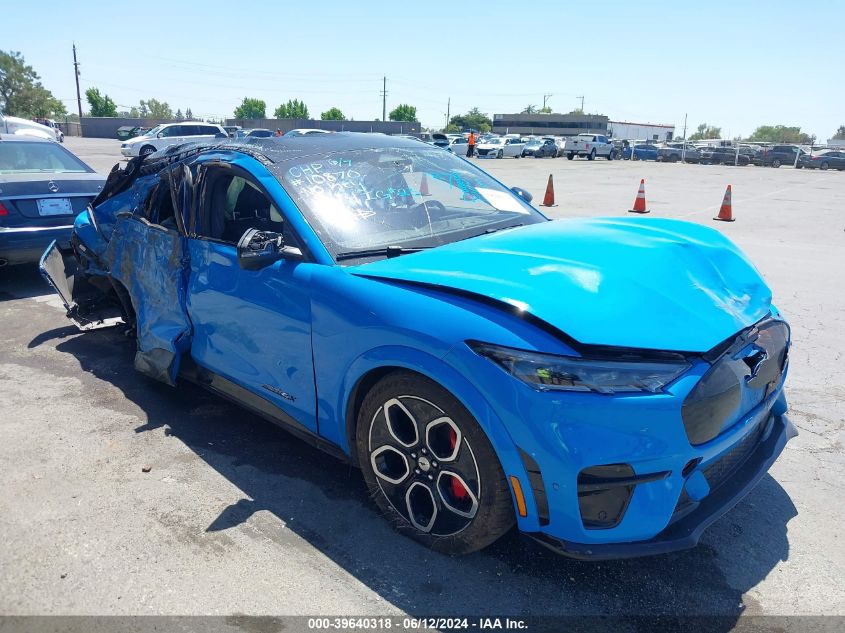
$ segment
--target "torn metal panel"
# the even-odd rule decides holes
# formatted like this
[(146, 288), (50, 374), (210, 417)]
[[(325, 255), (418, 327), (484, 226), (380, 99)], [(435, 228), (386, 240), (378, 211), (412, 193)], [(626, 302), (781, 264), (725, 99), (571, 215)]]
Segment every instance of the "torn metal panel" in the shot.
[(102, 288), (96, 286), (93, 279), (79, 273), (78, 262), (73, 258), (63, 256), (55, 240), (42, 257), (39, 266), (42, 276), (60, 297), (67, 311), (67, 316), (82, 331), (115, 326), (124, 323), (120, 307), (111, 301), (109, 295), (102, 292)]
[(135, 313), (138, 342), (138, 349), (135, 360), (135, 369), (173, 386), (178, 373), (181, 354), (190, 348), (191, 325), (186, 312), (186, 287), (187, 261), (184, 238), (174, 231), (170, 231), (136, 218), (121, 218), (115, 226), (106, 256), (112, 277), (123, 285), (131, 298)]

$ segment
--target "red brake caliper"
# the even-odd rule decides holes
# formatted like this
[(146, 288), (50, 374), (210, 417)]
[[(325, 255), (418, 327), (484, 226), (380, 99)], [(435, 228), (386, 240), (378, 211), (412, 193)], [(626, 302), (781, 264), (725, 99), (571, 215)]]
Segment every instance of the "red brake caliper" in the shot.
[[(462, 484), (454, 477), (450, 477), (450, 489), (453, 496), (456, 500), (464, 500), (469, 496), (468, 493)], [(450, 425), (449, 430), (450, 449), (454, 450), (457, 440), (457, 435), (454, 429)]]

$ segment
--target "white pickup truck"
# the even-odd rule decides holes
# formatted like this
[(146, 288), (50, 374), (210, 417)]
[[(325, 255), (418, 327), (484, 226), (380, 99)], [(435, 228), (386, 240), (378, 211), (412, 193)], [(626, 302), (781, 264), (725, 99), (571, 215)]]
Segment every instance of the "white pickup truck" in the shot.
[(567, 159), (572, 160), (576, 156), (586, 157), (591, 161), (597, 156), (603, 156), (612, 161), (616, 156), (616, 149), (606, 136), (597, 134), (581, 134), (567, 139), (562, 153), (566, 155)]

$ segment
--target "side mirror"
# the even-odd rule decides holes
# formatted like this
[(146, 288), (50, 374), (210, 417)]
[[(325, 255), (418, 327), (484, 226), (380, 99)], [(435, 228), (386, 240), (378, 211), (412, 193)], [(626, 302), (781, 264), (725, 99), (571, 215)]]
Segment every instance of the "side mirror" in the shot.
[(283, 236), (277, 233), (251, 228), (246, 231), (240, 239), (237, 246), (237, 256), (240, 267), (246, 270), (258, 270), (268, 266), (282, 259), (302, 259), (301, 249), (285, 246)]
[(525, 201), (529, 203), (532, 201), (533, 197), (529, 192), (519, 187), (511, 187), (511, 191), (517, 195)]
[(163, 132), (159, 132), (158, 134), (157, 132), (157, 138), (163, 138), (164, 136)]

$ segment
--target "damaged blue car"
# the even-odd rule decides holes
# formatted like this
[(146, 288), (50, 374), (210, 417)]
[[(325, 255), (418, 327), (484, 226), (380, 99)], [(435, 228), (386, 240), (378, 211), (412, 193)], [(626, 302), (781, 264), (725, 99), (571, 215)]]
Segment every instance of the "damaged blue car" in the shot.
[(438, 551), (459, 555), (484, 548), (517, 524), (518, 529), (566, 556), (599, 559), (653, 554), (695, 546), (704, 530), (752, 489), (794, 434), (783, 393), (791, 334), (758, 272), (731, 242), (712, 228), (667, 219), (625, 218), (549, 220), (529, 204), (530, 196), (519, 188), (509, 189), (466, 160), (432, 146), (382, 135), (341, 133), (177, 147), (116, 166), (92, 207), (75, 218), (71, 258), (52, 245), (43, 256), (40, 269), (62, 298), (71, 319), (83, 330), (119, 325), (137, 335), (136, 369), (171, 385), (191, 380), (267, 418), (326, 451), (359, 467), (378, 507), (400, 531)]

